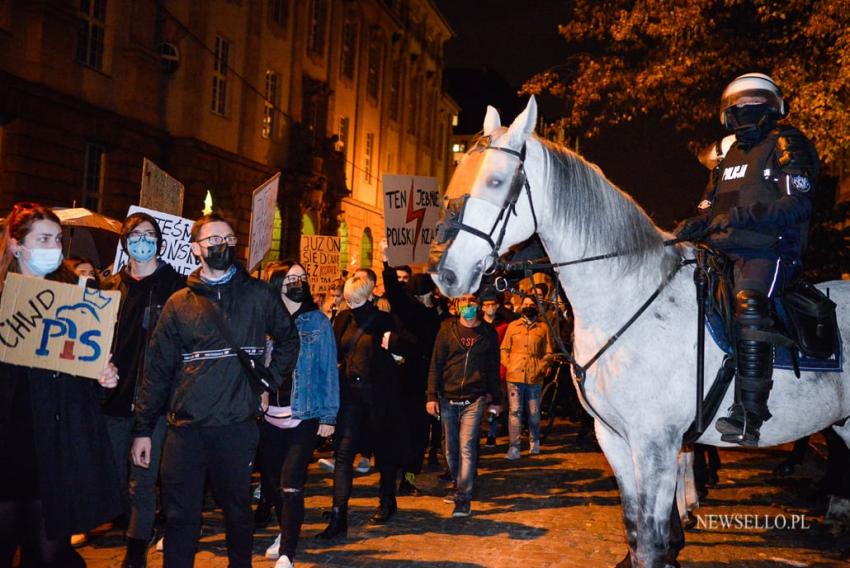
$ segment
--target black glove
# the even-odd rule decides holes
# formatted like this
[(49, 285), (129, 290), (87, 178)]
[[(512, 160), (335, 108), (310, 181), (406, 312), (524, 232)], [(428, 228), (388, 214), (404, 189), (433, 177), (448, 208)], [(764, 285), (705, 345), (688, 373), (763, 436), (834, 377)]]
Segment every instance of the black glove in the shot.
[(683, 220), (674, 230), (677, 240), (688, 241), (697, 240), (698, 238), (703, 236), (708, 226), (708, 219), (702, 216), (698, 216)]
[(730, 215), (726, 213), (722, 213), (715, 216), (711, 221), (708, 227), (707, 233), (715, 233), (722, 232), (728, 229), (732, 226)]

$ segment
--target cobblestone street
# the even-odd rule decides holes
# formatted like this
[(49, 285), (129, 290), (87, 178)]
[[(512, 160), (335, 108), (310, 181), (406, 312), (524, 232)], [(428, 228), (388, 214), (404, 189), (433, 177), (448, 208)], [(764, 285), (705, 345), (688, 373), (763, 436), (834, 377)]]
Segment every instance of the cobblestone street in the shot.
[[(574, 449), (575, 430), (567, 423), (560, 423), (543, 447), (540, 456), (524, 456), (515, 463), (504, 459), (506, 437), (495, 449), (483, 449), (472, 516), (466, 519), (451, 519), (451, 505), (442, 502), (447, 489), (432, 470), (417, 477), (417, 483), (427, 496), (399, 498), (399, 512), (386, 527), (370, 526), (367, 521), (377, 501), (377, 473), (356, 477), (348, 539), (328, 546), (312, 538), (324, 525), (320, 511), (330, 505), (331, 476), (311, 463), (307, 499), (307, 515), (295, 564), (300, 567), (420, 567), (461, 568), (523, 566), (530, 567), (609, 567), (621, 559), (626, 551), (615, 480), (601, 452)], [(705, 526), (687, 531), (687, 546), (680, 557), (683, 567), (848, 566), (848, 535), (832, 536), (822, 527), (823, 511), (807, 499), (824, 468), (821, 455), (811, 456), (795, 478), (776, 480), (770, 472), (789, 447), (753, 452), (721, 451), (720, 485), (710, 491), (709, 498), (697, 512)], [(809, 529), (778, 530), (708, 527), (713, 515), (728, 514), (786, 515), (804, 515)], [(227, 566), (222, 520), (218, 511), (208, 511), (205, 516), (205, 531), (195, 566), (217, 568)], [(120, 533), (113, 532), (95, 538), (81, 550), (91, 568), (118, 567), (123, 553)], [(261, 556), (274, 537), (273, 530), (260, 530), (255, 537), (255, 566), (264, 567), (275, 564)], [(151, 550), (149, 567), (160, 568), (163, 555)]]

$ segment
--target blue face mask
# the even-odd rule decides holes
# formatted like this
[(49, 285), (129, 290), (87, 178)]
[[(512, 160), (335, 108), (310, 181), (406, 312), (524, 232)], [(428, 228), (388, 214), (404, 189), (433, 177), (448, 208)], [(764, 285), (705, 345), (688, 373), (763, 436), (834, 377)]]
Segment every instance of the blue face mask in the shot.
[(41, 248), (27, 249), (29, 255), (29, 259), (23, 259), (30, 271), (36, 276), (42, 277), (52, 273), (60, 266), (63, 260), (63, 254), (61, 249), (55, 248), (47, 249)]
[(459, 310), (461, 317), (468, 321), (474, 320), (476, 318), (478, 310), (478, 305), (466, 305), (460, 307)]
[(147, 262), (156, 256), (158, 251), (157, 240), (144, 237), (140, 237), (140, 238), (127, 241), (127, 249), (130, 256), (138, 262)]

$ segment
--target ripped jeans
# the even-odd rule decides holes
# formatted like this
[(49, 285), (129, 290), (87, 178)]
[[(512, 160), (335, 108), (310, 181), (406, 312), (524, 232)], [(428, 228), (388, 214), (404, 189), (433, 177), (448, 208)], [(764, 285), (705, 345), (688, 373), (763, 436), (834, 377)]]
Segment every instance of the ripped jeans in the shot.
[(507, 386), (509, 406), (509, 416), (508, 420), (509, 430), (509, 446), (519, 451), (522, 428), (522, 415), (526, 406), (528, 413), (529, 443), (539, 442), (540, 420), (540, 404), (542, 384), (531, 384), (507, 382)]

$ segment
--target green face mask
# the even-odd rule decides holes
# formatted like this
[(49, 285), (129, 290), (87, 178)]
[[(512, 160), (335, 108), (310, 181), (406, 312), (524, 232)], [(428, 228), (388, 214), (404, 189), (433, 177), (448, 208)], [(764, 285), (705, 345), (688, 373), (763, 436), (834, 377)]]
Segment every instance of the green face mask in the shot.
[(466, 305), (459, 308), (459, 313), (461, 317), (468, 321), (474, 320), (477, 314), (478, 310), (478, 305)]

